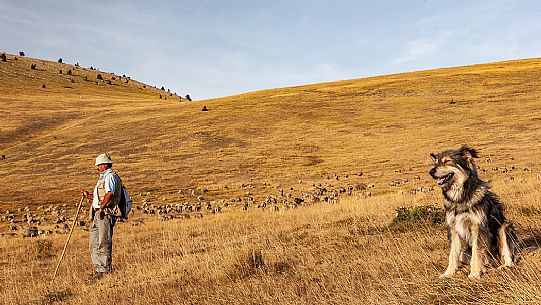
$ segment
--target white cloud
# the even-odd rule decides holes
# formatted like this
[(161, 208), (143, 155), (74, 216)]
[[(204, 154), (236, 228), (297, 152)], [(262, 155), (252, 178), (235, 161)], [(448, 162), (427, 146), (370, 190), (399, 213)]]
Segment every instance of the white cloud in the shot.
[(425, 57), (432, 55), (439, 51), (441, 46), (442, 42), (431, 39), (418, 39), (420, 40), (415, 40), (408, 43), (406, 52), (400, 55), (392, 61), (392, 65), (399, 65), (405, 63), (421, 60)]

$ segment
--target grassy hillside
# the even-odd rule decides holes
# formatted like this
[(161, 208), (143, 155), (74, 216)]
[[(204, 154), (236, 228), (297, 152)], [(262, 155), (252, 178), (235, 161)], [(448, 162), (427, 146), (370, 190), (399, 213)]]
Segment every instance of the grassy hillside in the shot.
[[(16, 221), (29, 210), (38, 212), (38, 206), (67, 206), (66, 216), (71, 215), (81, 188), (92, 189), (97, 175), (92, 163), (96, 155), (107, 150), (115, 162), (115, 167), (135, 198), (136, 206), (208, 203), (223, 210), (219, 215), (204, 214), (203, 219), (158, 221), (160, 216), (143, 214), (138, 209), (130, 222), (143, 226), (120, 225), (115, 232), (115, 273), (99, 283), (87, 283), (84, 275), (90, 271), (86, 233), (78, 228), (56, 285), (47, 286), (66, 235), (55, 234), (31, 239), (20, 237), (25, 223), (18, 222), (17, 238), (0, 238), (2, 265), (0, 296), (8, 303), (50, 303), (61, 301), (76, 304), (98, 304), (93, 292), (102, 290), (110, 303), (166, 304), (171, 303), (404, 303), (498, 303), (539, 302), (538, 279), (539, 198), (539, 136), (541, 132), (541, 58), (400, 74), (255, 92), (219, 99), (181, 103), (178, 97), (140, 83), (107, 73), (21, 57), (16, 60), (8, 54), (8, 62), (0, 62), (0, 155), (0, 174), (5, 182), (0, 192), (0, 213), (13, 212)], [(397, 207), (439, 204), (441, 195), (428, 175), (430, 152), (456, 147), (466, 143), (482, 151), (478, 161), (483, 179), (490, 180), (506, 204), (509, 218), (517, 222), (520, 236), (533, 248), (513, 270), (491, 270), (480, 282), (468, 282), (465, 271), (448, 282), (436, 278), (445, 269), (447, 250), (445, 231), (441, 224), (412, 225), (397, 230), (390, 225)], [(331, 190), (362, 185), (349, 196), (342, 194), (338, 205), (324, 202), (292, 209), (292, 201), (319, 186)], [(257, 209), (270, 194), (276, 196), (279, 213), (272, 213), (269, 207)], [(0, 230), (7, 233), (13, 224), (6, 219), (0, 220)], [(263, 263), (253, 262), (260, 252)], [(95, 79), (100, 72), (105, 80)], [(38, 70), (29, 69), (33, 62)]]

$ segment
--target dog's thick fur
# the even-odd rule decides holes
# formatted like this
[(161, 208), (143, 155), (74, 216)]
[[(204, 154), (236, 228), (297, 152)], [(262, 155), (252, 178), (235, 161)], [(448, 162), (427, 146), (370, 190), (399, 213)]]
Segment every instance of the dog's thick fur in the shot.
[(478, 176), (474, 158), (478, 158), (478, 152), (470, 147), (464, 146), (456, 150), (449, 150), (430, 155), (434, 162), (434, 166), (429, 173), (437, 182), (441, 188), (444, 198), (445, 216), (450, 244), (449, 264), (446, 271), (440, 277), (449, 277), (454, 275), (460, 264), (470, 262), (470, 271), (469, 278), (479, 278), (489, 262), (498, 260), (503, 266), (510, 267), (514, 264), (517, 256), (516, 236), (512, 224), (506, 220), (500, 200), (494, 193), (490, 191), (489, 185)]

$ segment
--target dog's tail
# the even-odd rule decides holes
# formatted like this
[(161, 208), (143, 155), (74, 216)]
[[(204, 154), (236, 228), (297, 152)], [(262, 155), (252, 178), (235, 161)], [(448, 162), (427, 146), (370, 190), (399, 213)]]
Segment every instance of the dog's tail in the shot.
[(499, 255), (502, 265), (507, 267), (511, 267), (519, 258), (524, 248), (521, 243), (518, 239), (516, 235), (514, 227), (512, 223), (506, 220), (499, 229), (498, 235), (498, 243)]

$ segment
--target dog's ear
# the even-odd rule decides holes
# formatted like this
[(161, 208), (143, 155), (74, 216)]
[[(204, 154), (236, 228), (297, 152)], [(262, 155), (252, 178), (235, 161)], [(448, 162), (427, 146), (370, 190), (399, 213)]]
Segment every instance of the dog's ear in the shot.
[(478, 151), (472, 148), (465, 145), (460, 148), (460, 153), (464, 160), (465, 160), (467, 164), (470, 169), (475, 169), (474, 160), (472, 159), (480, 157), (478, 155)]
[(438, 159), (437, 157), (434, 153), (430, 153), (430, 156), (431, 158), (434, 163), (437, 163)]
[(460, 148), (460, 153), (465, 157), (467, 156), (471, 158), (477, 158), (479, 157), (478, 152), (477, 150), (466, 145), (465, 145)]

